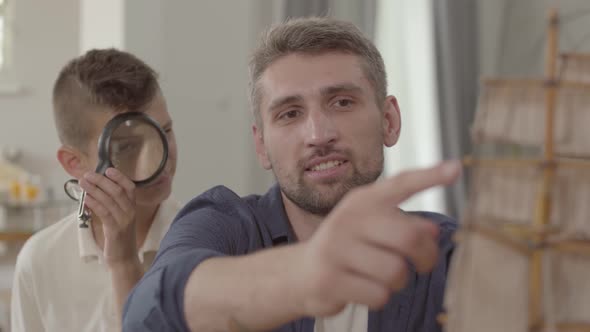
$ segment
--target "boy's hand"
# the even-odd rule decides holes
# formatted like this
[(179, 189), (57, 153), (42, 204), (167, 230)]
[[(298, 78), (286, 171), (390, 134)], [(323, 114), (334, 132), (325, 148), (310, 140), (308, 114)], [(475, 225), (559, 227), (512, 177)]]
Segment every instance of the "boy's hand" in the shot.
[(86, 173), (80, 181), (80, 185), (87, 193), (85, 201), (86, 206), (101, 220), (104, 234), (104, 258), (107, 265), (111, 268), (138, 262), (137, 257), (135, 219), (136, 212), (135, 199), (135, 184), (115, 168), (108, 168), (104, 176), (93, 172)]

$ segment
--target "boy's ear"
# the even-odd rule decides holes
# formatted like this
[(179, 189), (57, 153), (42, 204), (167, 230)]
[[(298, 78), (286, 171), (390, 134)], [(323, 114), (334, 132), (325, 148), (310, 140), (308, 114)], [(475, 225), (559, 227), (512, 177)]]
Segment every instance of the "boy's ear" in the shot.
[(57, 158), (60, 163), (65, 171), (71, 176), (79, 180), (88, 169), (87, 160), (84, 155), (79, 150), (69, 146), (61, 145), (57, 152)]

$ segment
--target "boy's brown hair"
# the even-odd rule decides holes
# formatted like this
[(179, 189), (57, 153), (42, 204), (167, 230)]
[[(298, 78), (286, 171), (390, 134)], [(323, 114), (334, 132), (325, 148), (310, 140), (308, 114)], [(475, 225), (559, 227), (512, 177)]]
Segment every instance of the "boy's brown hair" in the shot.
[(58, 134), (61, 142), (84, 151), (95, 133), (93, 123), (89, 119), (89, 113), (96, 112), (112, 112), (141, 111), (149, 105), (160, 90), (156, 72), (141, 60), (130, 53), (114, 49), (93, 49), (79, 57), (75, 58), (65, 65), (58, 75), (53, 88), (53, 105), (54, 117)]

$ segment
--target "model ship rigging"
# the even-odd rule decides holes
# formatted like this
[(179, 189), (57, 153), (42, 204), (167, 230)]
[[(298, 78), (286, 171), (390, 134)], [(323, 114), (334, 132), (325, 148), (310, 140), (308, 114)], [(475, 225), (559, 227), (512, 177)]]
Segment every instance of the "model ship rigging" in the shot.
[(590, 331), (590, 54), (573, 53), (558, 55), (558, 35), (559, 19), (556, 11), (552, 10), (549, 16), (545, 77), (541, 79), (503, 80), (485, 80), (472, 133), (475, 149), (474, 155), (466, 159), (471, 180), (468, 207), (462, 221), (446, 291), (444, 325), (447, 332), (477, 332)]

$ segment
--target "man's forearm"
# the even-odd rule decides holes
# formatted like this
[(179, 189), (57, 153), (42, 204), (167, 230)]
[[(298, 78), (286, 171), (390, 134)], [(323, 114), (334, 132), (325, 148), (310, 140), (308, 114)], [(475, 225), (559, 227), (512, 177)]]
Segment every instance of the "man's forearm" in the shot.
[(297, 280), (292, 263), (301, 257), (302, 244), (296, 244), (275, 249), (265, 250), (247, 256), (235, 257), (212, 258), (201, 263), (192, 273), (185, 288), (184, 313), (190, 329), (194, 332), (211, 331), (265, 331), (303, 316), (304, 314), (295, 285)]

